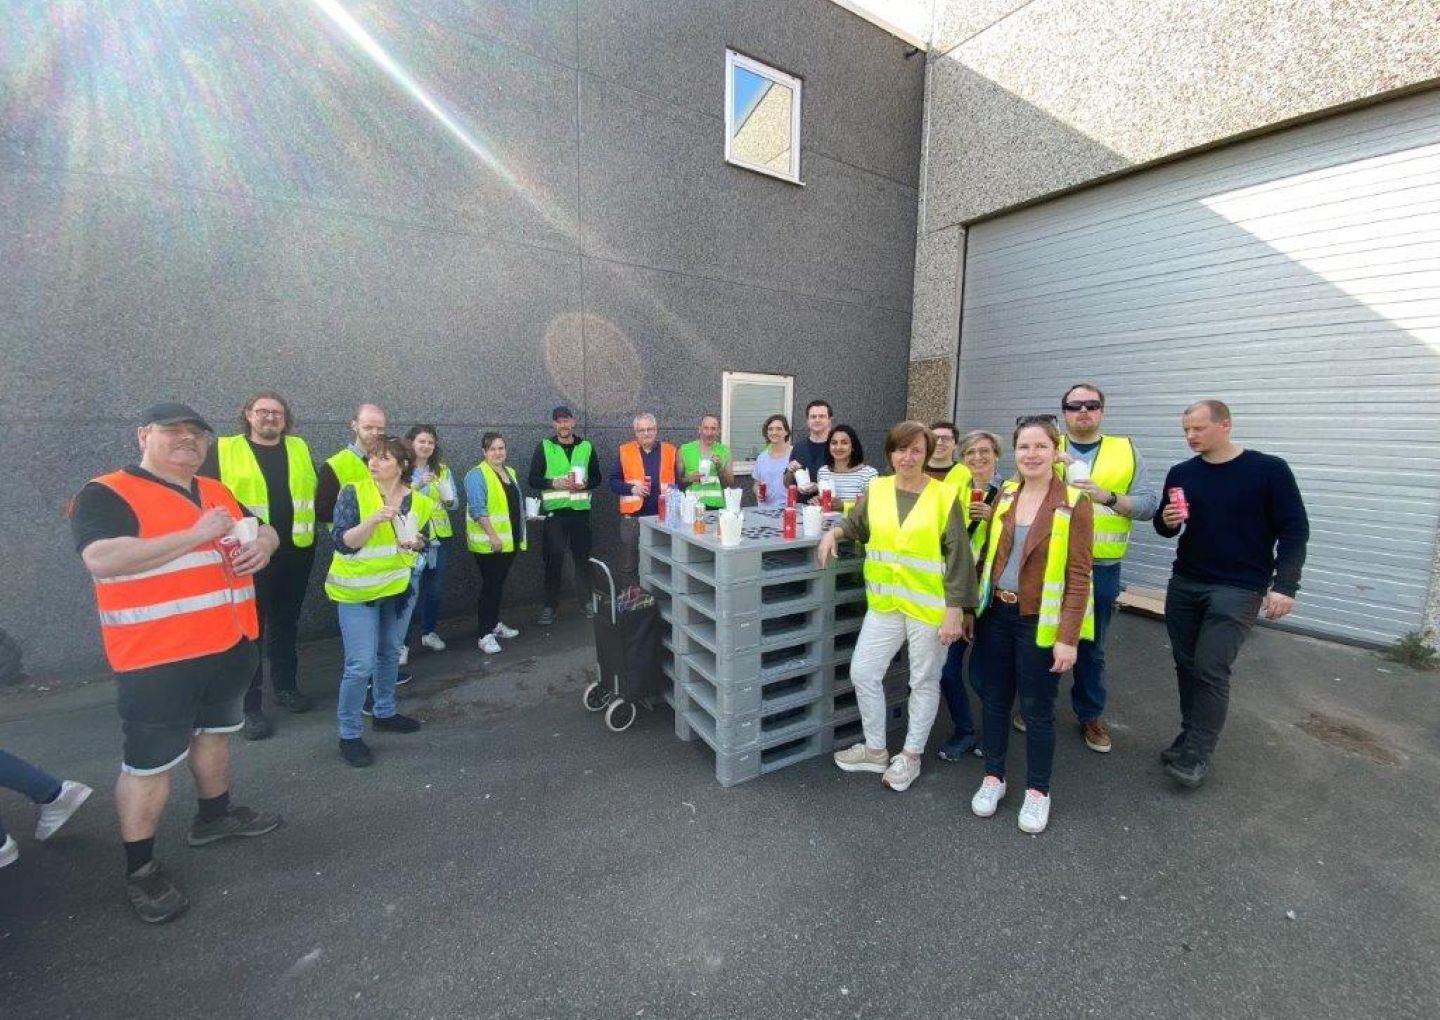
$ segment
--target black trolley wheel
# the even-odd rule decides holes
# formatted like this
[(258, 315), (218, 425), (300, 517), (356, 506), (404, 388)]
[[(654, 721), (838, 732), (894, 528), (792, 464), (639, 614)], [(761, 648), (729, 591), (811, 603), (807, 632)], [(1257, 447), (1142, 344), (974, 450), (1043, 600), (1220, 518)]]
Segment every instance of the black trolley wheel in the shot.
[(634, 703), (621, 699), (616, 699), (610, 703), (605, 712), (605, 724), (611, 731), (619, 733), (624, 731), (632, 725), (637, 715), (637, 708)]
[(599, 681), (593, 681), (584, 688), (582, 695), (582, 703), (587, 712), (601, 712), (611, 700), (611, 695), (609, 691), (603, 688)]

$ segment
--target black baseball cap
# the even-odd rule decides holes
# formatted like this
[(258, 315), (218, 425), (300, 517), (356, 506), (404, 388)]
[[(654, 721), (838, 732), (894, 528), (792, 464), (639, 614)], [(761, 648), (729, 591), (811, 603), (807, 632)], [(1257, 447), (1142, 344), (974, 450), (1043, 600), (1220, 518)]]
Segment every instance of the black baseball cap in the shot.
[(140, 426), (155, 425), (173, 425), (185, 423), (192, 423), (213, 434), (214, 430), (207, 421), (191, 408), (181, 403), (167, 402), (153, 405), (142, 414), (139, 422)]
[(564, 405), (560, 405), (555, 407), (552, 411), (551, 418), (552, 421), (564, 418), (575, 419), (575, 415), (569, 407)]

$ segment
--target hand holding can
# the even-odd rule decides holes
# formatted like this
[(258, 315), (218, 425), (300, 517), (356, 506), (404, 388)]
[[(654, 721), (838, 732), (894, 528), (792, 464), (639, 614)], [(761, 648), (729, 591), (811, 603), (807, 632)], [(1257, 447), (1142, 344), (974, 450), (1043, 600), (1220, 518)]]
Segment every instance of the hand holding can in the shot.
[(1168, 491), (1169, 504), (1177, 509), (1181, 521), (1188, 520), (1189, 510), (1184, 490), (1182, 487), (1171, 487)]

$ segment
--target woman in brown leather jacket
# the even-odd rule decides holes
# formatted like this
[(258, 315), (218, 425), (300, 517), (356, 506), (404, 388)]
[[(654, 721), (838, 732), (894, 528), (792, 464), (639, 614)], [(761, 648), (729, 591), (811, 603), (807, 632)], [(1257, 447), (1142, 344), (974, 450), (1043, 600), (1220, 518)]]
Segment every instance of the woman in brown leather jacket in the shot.
[(1013, 436), (1018, 482), (1007, 482), (995, 506), (985, 556), (981, 560), (981, 602), (971, 661), (984, 706), (985, 779), (972, 800), (972, 810), (980, 817), (992, 816), (1006, 791), (1005, 768), (1010, 712), (1017, 695), (1026, 727), (1026, 796), (1019, 815), (1019, 828), (1032, 834), (1043, 831), (1048, 821), (1054, 744), (1054, 706), (1060, 676), (1075, 663), (1078, 642), (1090, 629), (1093, 514), (1088, 498), (1079, 490), (1068, 488), (1055, 474), (1059, 436), (1053, 415), (1020, 417)]

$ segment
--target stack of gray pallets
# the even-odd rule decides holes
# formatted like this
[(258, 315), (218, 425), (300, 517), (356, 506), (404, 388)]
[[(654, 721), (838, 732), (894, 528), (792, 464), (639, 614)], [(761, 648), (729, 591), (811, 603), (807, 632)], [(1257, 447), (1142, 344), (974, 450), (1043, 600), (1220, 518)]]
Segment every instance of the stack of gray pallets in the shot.
[[(747, 510), (741, 545), (721, 547), (711, 514), (703, 536), (687, 528), (669, 529), (653, 517), (642, 520), (640, 561), (642, 585), (654, 595), (668, 628), (664, 661), (679, 738), (687, 741), (698, 735), (715, 753), (717, 780), (726, 787), (862, 740), (859, 713), (849, 675), (849, 662), (866, 609), (860, 550), (854, 549), (822, 571), (814, 561), (815, 538), (781, 539), (779, 511)], [(887, 721), (893, 727), (904, 724), (907, 675), (902, 658), (886, 677)]]

